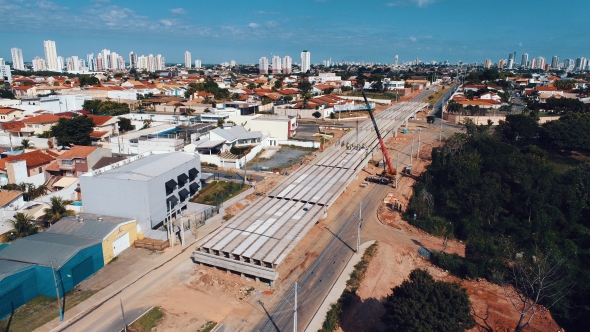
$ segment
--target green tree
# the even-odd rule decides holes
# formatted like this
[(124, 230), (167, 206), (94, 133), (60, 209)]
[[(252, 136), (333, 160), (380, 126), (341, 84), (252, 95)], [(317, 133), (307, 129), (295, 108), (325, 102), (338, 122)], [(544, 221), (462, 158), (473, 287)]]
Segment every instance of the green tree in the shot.
[(416, 269), (411, 272), (408, 280), (403, 281), (401, 285), (393, 288), (392, 293), (385, 300), (384, 304), (386, 311), (381, 320), (386, 326), (386, 331), (434, 331), (447, 332), (464, 331), (475, 327), (475, 321), (470, 314), (471, 306), (466, 290), (461, 288), (459, 284), (442, 281), (436, 281), (426, 270)]
[(542, 126), (541, 137), (541, 143), (546, 147), (553, 150), (582, 151), (590, 151), (590, 114), (568, 113), (557, 121), (551, 121), (546, 123)]
[(16, 98), (13, 93), (9, 89), (3, 88), (1, 89), (0, 90), (0, 98), (11, 99), (16, 99)]
[(536, 120), (529, 116), (522, 114), (516, 114), (512, 115), (510, 114), (506, 116), (506, 121), (500, 120), (498, 127), (496, 129), (496, 134), (499, 135), (500, 139), (511, 142), (515, 142), (522, 139), (529, 139), (534, 138), (538, 135), (540, 128)]
[(316, 118), (317, 119), (319, 119), (322, 115), (319, 111), (315, 111), (317, 112), (312, 113), (312, 116)]
[(51, 135), (57, 139), (58, 145), (62, 146), (77, 145), (91, 145), (90, 133), (92, 132), (95, 125), (92, 119), (86, 116), (75, 116), (70, 119), (64, 118), (60, 118), (57, 124), (51, 128)]
[(58, 221), (65, 216), (69, 216), (77, 214), (72, 210), (68, 210), (66, 206), (71, 204), (74, 202), (71, 200), (64, 200), (62, 197), (56, 196), (50, 198), (50, 207), (44, 209), (44, 214), (42, 217), (43, 219), (48, 221), (50, 224), (54, 223)]
[(146, 129), (150, 128), (153, 122), (154, 121), (150, 118), (148, 119), (146, 119), (142, 121), (143, 123), (143, 127), (140, 129)]
[(30, 140), (26, 139), (22, 139), (21, 142), (20, 146), (17, 147), (17, 150), (21, 150), (32, 149), (34, 148), (34, 145)]
[(575, 89), (577, 86), (577, 84), (575, 80), (556, 80), (553, 84), (556, 89), (561, 90), (568, 90)]
[(38, 226), (31, 222), (29, 216), (22, 213), (16, 213), (12, 218), (7, 220), (7, 223), (13, 227), (13, 230), (6, 233), (2, 236), (4, 242), (11, 242), (19, 238), (20, 238), (35, 234), (38, 232)]
[(127, 118), (123, 117), (119, 117), (118, 128), (119, 126), (119, 131), (123, 133), (129, 131), (134, 130), (135, 128), (135, 126), (131, 124), (131, 120)]

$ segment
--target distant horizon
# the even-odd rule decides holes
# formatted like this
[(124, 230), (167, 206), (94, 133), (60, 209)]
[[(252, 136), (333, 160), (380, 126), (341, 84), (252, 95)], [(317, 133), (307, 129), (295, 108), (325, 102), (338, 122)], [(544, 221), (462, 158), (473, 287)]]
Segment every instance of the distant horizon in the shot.
[[(128, 61), (128, 53), (133, 50), (137, 55), (162, 54), (169, 63), (184, 63), (184, 51), (191, 52), (193, 60), (200, 59), (203, 63), (214, 64), (235, 60), (237, 64), (257, 63), (260, 56), (289, 55), (299, 63), (301, 50), (310, 50), (312, 63), (317, 64), (330, 58), (335, 62), (393, 63), (397, 54), (400, 63), (413, 61), (417, 58), (424, 62), (481, 63), (488, 58), (495, 64), (512, 52), (518, 52), (514, 62), (520, 63), (520, 56), (527, 52), (530, 58), (542, 56), (549, 60), (557, 54), (562, 62), (566, 58), (590, 57), (590, 46), (585, 41), (590, 33), (590, 25), (586, 24), (584, 8), (590, 9), (590, 2), (579, 0), (571, 0), (566, 7), (552, 0), (538, 0), (534, 4), (499, 0), (490, 5), (469, 0), (404, 0), (363, 3), (347, 0), (306, 0), (296, 3), (280, 3), (264, 0), (252, 4), (238, 1), (228, 1), (222, 6), (217, 3), (196, 3), (189, 1), (177, 1), (172, 4), (164, 3), (130, 3), (120, 0), (53, 1), (41, 0), (31, 3), (20, 0), (6, 0), (6, 4), (0, 7), (0, 13), (5, 21), (0, 27), (0, 35), (3, 41), (0, 55), (5, 61), (12, 60), (10, 49), (14, 47), (22, 49), (25, 62), (30, 62), (37, 56), (44, 58), (43, 40), (55, 40), (58, 55), (64, 58), (75, 56), (86, 60), (86, 55), (108, 49), (121, 55)], [(539, 22), (548, 21), (546, 8), (550, 8), (551, 24), (539, 29)]]

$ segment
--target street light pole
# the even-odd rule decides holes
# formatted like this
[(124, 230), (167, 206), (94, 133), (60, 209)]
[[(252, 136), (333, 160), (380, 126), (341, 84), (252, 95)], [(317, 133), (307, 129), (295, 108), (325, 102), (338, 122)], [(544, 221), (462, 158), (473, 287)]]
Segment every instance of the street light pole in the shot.
[(124, 309), (123, 306), (122, 301), (120, 298), (120, 303), (122, 318), (124, 326), (124, 331), (127, 332), (127, 325), (125, 319)]
[(61, 303), (59, 291), (59, 288), (57, 280), (53, 263), (53, 261), (51, 261), (51, 266), (54, 282), (55, 287), (56, 291), (56, 295), (58, 303), (59, 313), (60, 317), (60, 321), (63, 321), (64, 318), (62, 305)]
[(359, 206), (359, 215), (358, 220), (359, 220), (357, 232), (357, 251), (356, 249), (357, 254), (360, 253), (360, 242), (361, 242), (360, 238), (360, 234), (362, 223), (362, 201)]
[(296, 332), (297, 332), (297, 293), (297, 282), (295, 282), (294, 285), (294, 320), (293, 331)]
[(414, 135), (412, 138), (411, 150), (410, 157), (411, 158), (410, 165), (413, 165), (413, 149), (414, 139)]

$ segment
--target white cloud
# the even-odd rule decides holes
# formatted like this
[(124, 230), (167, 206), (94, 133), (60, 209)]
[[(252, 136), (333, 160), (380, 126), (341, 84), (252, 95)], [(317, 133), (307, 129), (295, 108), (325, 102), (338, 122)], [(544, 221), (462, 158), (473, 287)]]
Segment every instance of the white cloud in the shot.
[(279, 23), (273, 20), (271, 21), (269, 21), (264, 24), (267, 26), (267, 27), (272, 28), (279, 26)]
[(166, 26), (172, 26), (173, 24), (173, 22), (169, 20), (165, 19), (162, 19), (158, 21), (160, 22), (160, 23)]
[(417, 38), (413, 36), (411, 36), (409, 37), (410, 41), (415, 42), (417, 41)]
[(247, 25), (249, 26), (247, 27), (254, 28), (258, 28), (260, 25), (256, 23), (251, 23)]
[(186, 11), (182, 8), (172, 8), (174, 9), (170, 9), (170, 13), (171, 11), (174, 15), (175, 14), (181, 15), (186, 13)]
[(441, 1), (439, 0), (400, 0), (394, 2), (386, 3), (386, 6), (393, 7), (403, 7), (412, 5), (416, 5), (417, 7), (424, 8), (429, 7), (427, 6), (436, 2)]

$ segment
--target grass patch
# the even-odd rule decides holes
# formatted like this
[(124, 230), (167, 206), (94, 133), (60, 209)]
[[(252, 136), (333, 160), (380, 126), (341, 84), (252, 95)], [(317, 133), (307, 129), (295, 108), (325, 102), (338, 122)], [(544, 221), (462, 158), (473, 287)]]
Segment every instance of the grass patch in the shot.
[[(304, 151), (308, 151), (313, 152), (318, 150), (318, 148), (308, 147), (299, 146), (295, 145), (281, 145), (281, 147), (287, 147), (296, 150)], [(333, 136), (333, 133), (332, 134)]]
[(346, 282), (346, 287), (341, 296), (336, 303), (332, 304), (326, 316), (326, 318), (319, 332), (332, 332), (338, 329), (340, 321), (341, 320), (343, 311), (349, 307), (366, 273), (370, 262), (375, 255), (378, 249), (378, 241), (377, 241), (366, 249), (359, 263), (356, 264), (353, 271), (350, 275), (350, 279)]
[(209, 332), (213, 330), (217, 325), (217, 323), (212, 321), (209, 321), (201, 327), (197, 332)]
[(562, 172), (582, 164), (590, 162), (590, 156), (586, 155), (576, 154), (572, 155), (550, 154), (547, 159), (549, 164), (558, 172)]
[[(60, 316), (57, 301), (55, 298), (44, 296), (38, 296), (16, 310), (10, 326), (10, 332), (22, 332), (32, 331), (40, 327), (54, 319)], [(70, 318), (67, 311), (90, 297), (97, 292), (93, 290), (88, 290), (84, 291), (72, 291), (66, 294), (65, 298), (66, 302), (64, 318), (66, 319)], [(8, 322), (9, 317), (7, 317), (0, 322), (0, 330), (4, 331)]]
[(208, 185), (197, 195), (192, 200), (192, 202), (197, 203), (211, 205), (217, 205), (234, 197), (248, 188), (248, 186), (239, 183), (228, 181), (213, 181)]
[[(423, 102), (426, 102), (433, 106), (449, 89), (449, 88), (442, 89), (442, 87), (437, 89), (439, 90), (430, 94), (425, 98), (424, 97)], [(434, 98), (429, 98), (432, 96)]]
[(128, 326), (128, 332), (146, 332), (151, 331), (164, 316), (164, 314), (160, 307), (154, 307), (132, 324)]

